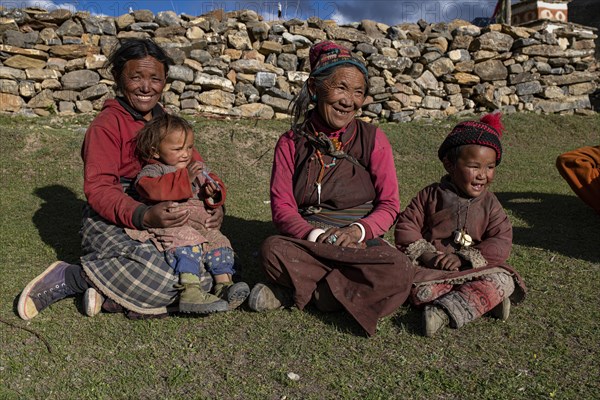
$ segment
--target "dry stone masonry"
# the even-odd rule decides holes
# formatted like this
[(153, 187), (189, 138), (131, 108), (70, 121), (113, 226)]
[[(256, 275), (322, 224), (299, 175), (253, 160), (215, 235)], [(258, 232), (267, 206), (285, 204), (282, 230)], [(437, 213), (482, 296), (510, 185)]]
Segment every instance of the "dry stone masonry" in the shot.
[(228, 12), (217, 10), (202, 16), (177, 15), (170, 11), (154, 14), (148, 10), (137, 10), (115, 18), (94, 16), (88, 13), (30, 8), (26, 9), (0, 9), (0, 112), (50, 114), (88, 113), (100, 110), (104, 100), (115, 95), (112, 77), (105, 68), (107, 57), (121, 38), (152, 38), (167, 50), (176, 63), (171, 69), (162, 101), (165, 106), (184, 113), (201, 113), (233, 117), (269, 119), (286, 117), (290, 103), (309, 73), (308, 53), (310, 45), (323, 40), (333, 40), (347, 47), (367, 64), (371, 92), (361, 112), (369, 120), (407, 121), (422, 118), (443, 118), (449, 115), (501, 109), (505, 112), (532, 111), (547, 113), (591, 112), (590, 95), (597, 91), (599, 84), (593, 31), (570, 25), (552, 31), (497, 25), (481, 28), (462, 20), (432, 24), (422, 21), (389, 26), (368, 20), (344, 26), (314, 17), (305, 20), (265, 21), (252, 10)]

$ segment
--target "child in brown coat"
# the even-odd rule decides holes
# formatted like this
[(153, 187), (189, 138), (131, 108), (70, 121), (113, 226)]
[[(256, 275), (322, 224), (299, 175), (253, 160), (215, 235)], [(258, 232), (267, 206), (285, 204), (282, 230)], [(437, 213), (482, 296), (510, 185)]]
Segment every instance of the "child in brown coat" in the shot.
[(418, 266), (410, 298), (412, 304), (424, 308), (422, 323), (424, 336), (432, 336), (441, 328), (447, 325), (455, 329), (487, 313), (503, 320), (508, 319), (511, 300), (520, 301), (524, 296), (525, 287), (518, 273), (506, 264), (512, 245), (512, 225), (495, 195), (488, 191), (502, 157), (501, 138), (503, 127), (500, 121), (500, 114), (488, 114), (479, 121), (469, 121), (458, 124), (447, 137), (439, 149), (438, 155), (447, 173), (440, 181), (422, 189), (401, 214), (395, 229), (395, 240), (397, 248), (405, 253)]

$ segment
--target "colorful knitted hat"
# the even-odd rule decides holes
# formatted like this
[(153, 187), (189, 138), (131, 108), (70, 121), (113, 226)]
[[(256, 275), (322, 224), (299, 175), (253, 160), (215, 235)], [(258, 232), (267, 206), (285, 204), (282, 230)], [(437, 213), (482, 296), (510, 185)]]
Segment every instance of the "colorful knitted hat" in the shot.
[(496, 153), (496, 166), (500, 163), (502, 155), (502, 148), (500, 140), (504, 127), (501, 122), (501, 113), (486, 114), (478, 121), (468, 121), (460, 123), (453, 129), (443, 142), (438, 151), (439, 160), (443, 160), (449, 150), (459, 146), (471, 144), (476, 144), (494, 149)]
[(359, 60), (352, 56), (349, 50), (331, 41), (323, 41), (311, 47), (309, 54), (309, 58), (311, 69), (311, 75), (315, 75), (329, 68), (342, 64), (351, 64), (355, 66), (366, 76), (368, 76), (367, 70), (364, 64)]

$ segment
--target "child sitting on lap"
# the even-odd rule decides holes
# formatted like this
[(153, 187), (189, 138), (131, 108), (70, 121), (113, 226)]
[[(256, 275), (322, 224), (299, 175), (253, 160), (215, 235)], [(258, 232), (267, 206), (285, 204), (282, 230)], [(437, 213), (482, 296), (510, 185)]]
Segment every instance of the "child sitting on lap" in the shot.
[(439, 149), (438, 155), (447, 173), (440, 181), (422, 189), (401, 214), (395, 229), (395, 240), (397, 248), (405, 253), (418, 267), (410, 297), (411, 304), (424, 307), (422, 322), (424, 336), (432, 336), (441, 328), (448, 325), (453, 328), (459, 328), (487, 313), (496, 318), (506, 320), (509, 315), (511, 299), (515, 302), (521, 301), (525, 294), (525, 287), (518, 273), (506, 264), (512, 245), (512, 225), (495, 195), (488, 191), (502, 156), (501, 138), (503, 129), (499, 114), (488, 114), (479, 121), (469, 121), (458, 124), (446, 138)]
[[(136, 178), (135, 187), (142, 199), (149, 203), (155, 203), (163, 201), (178, 201), (190, 207), (190, 223), (181, 227), (154, 229), (146, 231), (125, 230), (132, 238), (144, 241), (150, 239), (160, 250), (165, 251), (166, 259), (179, 277), (181, 291), (178, 311), (202, 314), (224, 311), (235, 308), (242, 304), (249, 294), (249, 286), (243, 282), (233, 283), (232, 276), (235, 272), (234, 267), (234, 252), (228, 239), (219, 230), (208, 230), (202, 225), (209, 216), (207, 209), (219, 207), (225, 202), (225, 187), (217, 176), (208, 173), (206, 165), (202, 162), (194, 160), (194, 133), (190, 124), (184, 119), (173, 115), (165, 114), (152, 120), (138, 133), (136, 150), (142, 162), (146, 164)], [(199, 276), (201, 262), (214, 277), (215, 283), (213, 294), (203, 291)]]

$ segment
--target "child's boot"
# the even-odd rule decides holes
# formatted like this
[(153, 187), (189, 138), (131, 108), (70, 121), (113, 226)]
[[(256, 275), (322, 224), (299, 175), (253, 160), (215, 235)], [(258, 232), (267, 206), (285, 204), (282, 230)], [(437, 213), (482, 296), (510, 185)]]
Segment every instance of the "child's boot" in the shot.
[(511, 303), (509, 298), (505, 297), (500, 304), (499, 304), (490, 311), (489, 314), (492, 317), (500, 320), (505, 321), (508, 319), (510, 313)]
[(449, 317), (445, 311), (441, 307), (429, 305), (425, 307), (422, 316), (422, 327), (423, 335), (427, 337), (431, 337), (439, 330), (445, 326), (449, 325)]
[(231, 281), (228, 282), (222, 282), (216, 283), (214, 290), (214, 295), (226, 301), (227, 301), (229, 310), (235, 309), (245, 302), (250, 293), (249, 286), (244, 282), (240, 282), (234, 283)]
[(217, 312), (228, 311), (228, 306), (227, 302), (213, 295), (202, 290), (199, 277), (190, 273), (182, 273), (180, 276), (180, 285), (181, 291), (179, 303), (179, 312), (190, 313), (207, 314)]

